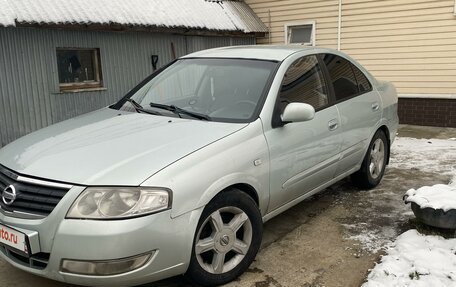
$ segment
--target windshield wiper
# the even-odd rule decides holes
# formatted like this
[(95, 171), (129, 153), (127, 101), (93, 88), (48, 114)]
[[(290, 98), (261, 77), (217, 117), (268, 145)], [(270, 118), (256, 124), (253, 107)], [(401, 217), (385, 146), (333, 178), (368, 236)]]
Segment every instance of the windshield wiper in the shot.
[(181, 114), (184, 114), (200, 120), (211, 120), (211, 117), (207, 115), (202, 114), (186, 110), (178, 107), (174, 105), (169, 105), (159, 104), (151, 102), (149, 105), (152, 107), (162, 109), (173, 112), (174, 113), (181, 117)]
[(125, 100), (132, 104), (136, 112), (141, 113), (145, 113), (153, 115), (161, 115), (160, 113), (152, 111), (147, 110), (142, 106), (134, 100), (129, 98), (128, 98)]

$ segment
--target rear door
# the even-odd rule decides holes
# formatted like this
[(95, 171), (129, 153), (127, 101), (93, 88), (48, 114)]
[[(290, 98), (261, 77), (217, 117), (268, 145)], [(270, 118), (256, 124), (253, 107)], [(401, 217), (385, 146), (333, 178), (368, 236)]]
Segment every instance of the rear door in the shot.
[(364, 156), (366, 144), (369, 144), (370, 137), (374, 129), (381, 118), (382, 104), (379, 94), (373, 90), (372, 85), (362, 71), (347, 59), (341, 57), (333, 54), (326, 54), (322, 57), (328, 71), (336, 102), (341, 118), (341, 135), (342, 139), (341, 150), (341, 158), (336, 173), (337, 176), (349, 170), (358, 164)]
[(328, 85), (325, 80), (322, 64), (316, 55), (300, 57), (290, 65), (284, 76), (277, 100), (274, 119), (279, 118), (287, 104), (294, 102), (308, 103), (314, 107), (316, 111), (314, 119), (304, 122), (294, 122), (283, 125), (276, 125), (264, 131), (270, 151), (270, 188), (271, 192), (269, 210), (272, 211), (289, 202), (309, 192), (332, 179), (334, 175), (339, 157), (340, 137), (338, 128), (340, 124), (339, 114), (335, 105), (332, 105)]

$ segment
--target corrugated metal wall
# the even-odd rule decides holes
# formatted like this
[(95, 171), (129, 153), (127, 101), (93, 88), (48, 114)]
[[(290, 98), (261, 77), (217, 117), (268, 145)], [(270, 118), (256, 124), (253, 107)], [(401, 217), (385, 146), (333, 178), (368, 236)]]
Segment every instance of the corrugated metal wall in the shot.
[[(255, 44), (254, 38), (241, 37), (237, 38), (231, 37), (188, 36), (158, 33), (132, 32), (125, 33), (115, 32), (80, 31), (22, 28), (0, 28), (0, 147), (28, 133), (49, 125), (108, 105), (120, 98), (140, 81), (153, 72), (151, 61), (151, 54), (159, 55), (159, 65), (163, 65), (172, 60), (171, 43), (173, 43), (177, 57), (199, 50), (223, 46), (247, 44)], [(56, 47), (100, 48), (103, 80), (106, 90), (100, 91), (73, 93), (59, 93), (56, 53)]]

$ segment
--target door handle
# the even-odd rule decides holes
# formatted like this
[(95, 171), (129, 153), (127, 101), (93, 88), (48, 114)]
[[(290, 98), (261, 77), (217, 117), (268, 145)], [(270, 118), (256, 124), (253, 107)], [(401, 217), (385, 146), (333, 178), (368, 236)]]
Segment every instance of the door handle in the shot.
[(328, 123), (328, 129), (331, 131), (333, 131), (337, 129), (338, 128), (338, 124), (337, 120), (333, 119), (334, 120), (330, 120)]
[(377, 102), (373, 103), (371, 107), (373, 111), (377, 111), (379, 108), (379, 104), (380, 103)]

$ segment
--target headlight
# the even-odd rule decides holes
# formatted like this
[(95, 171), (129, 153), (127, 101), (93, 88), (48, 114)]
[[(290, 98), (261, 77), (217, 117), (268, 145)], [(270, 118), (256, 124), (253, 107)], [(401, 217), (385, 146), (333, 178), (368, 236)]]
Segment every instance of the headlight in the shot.
[(119, 219), (133, 217), (158, 212), (171, 208), (171, 196), (170, 191), (164, 189), (154, 188), (104, 187), (89, 187), (81, 193), (72, 206), (67, 214), (67, 218), (92, 219)]

